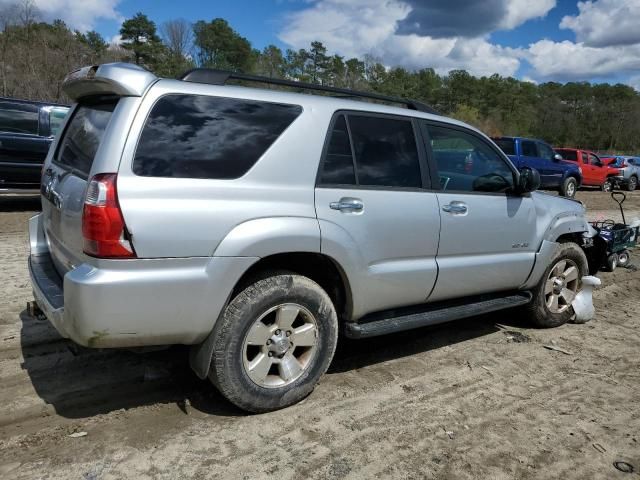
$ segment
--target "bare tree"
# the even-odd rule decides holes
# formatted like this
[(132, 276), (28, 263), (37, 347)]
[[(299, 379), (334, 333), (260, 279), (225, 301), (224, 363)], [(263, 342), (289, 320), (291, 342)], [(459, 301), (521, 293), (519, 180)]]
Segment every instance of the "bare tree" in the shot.
[(175, 19), (164, 22), (160, 27), (160, 34), (163, 41), (169, 50), (171, 54), (188, 58), (192, 57), (193, 41), (193, 29), (191, 23), (184, 19)]

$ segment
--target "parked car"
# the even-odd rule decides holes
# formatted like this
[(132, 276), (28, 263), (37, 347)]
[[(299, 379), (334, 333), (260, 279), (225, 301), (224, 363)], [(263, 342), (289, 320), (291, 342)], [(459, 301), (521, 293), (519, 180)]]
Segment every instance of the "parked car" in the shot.
[(608, 163), (611, 167), (615, 167), (619, 172), (614, 178), (615, 184), (628, 191), (634, 191), (638, 185), (638, 180), (640, 177), (640, 157), (626, 156), (602, 156), (601, 160)]
[[(263, 412), (291, 405), (310, 393), (332, 360), (340, 328), (348, 338), (371, 337), (518, 306), (534, 325), (554, 328), (573, 317), (572, 303), (584, 275), (603, 263), (581, 202), (535, 192), (540, 175), (528, 166), (519, 171), (488, 137), (467, 124), (439, 115), (420, 103), (371, 94), (204, 69), (193, 70), (180, 79), (161, 79), (132, 64), (109, 64), (75, 71), (64, 83), (64, 92), (78, 102), (47, 157), (43, 179), (43, 212), (31, 218), (29, 268), (35, 299), (29, 310), (46, 315), (61, 335), (87, 347), (106, 348), (177, 344), (191, 345), (190, 364), (200, 378), (208, 378), (231, 402), (248, 411)], [(257, 81), (339, 94), (333, 97), (230, 85), (233, 80)], [(365, 101), (373, 98), (406, 105), (400, 108)], [(473, 157), (473, 172), (465, 172), (465, 161)]]
[(53, 138), (59, 130), (69, 109), (69, 106), (0, 97), (0, 191), (8, 189), (35, 189), (39, 188), (43, 163)]
[(550, 146), (541, 140), (517, 137), (495, 137), (491, 139), (506, 153), (517, 168), (528, 167), (535, 169), (540, 173), (542, 188), (558, 190), (561, 195), (572, 198), (583, 181), (583, 173), (580, 167), (573, 162), (564, 161), (562, 157), (554, 152)]
[(583, 177), (582, 181), (582, 185), (587, 186), (596, 186), (605, 191), (611, 191), (615, 184), (615, 178), (621, 173), (617, 168), (609, 166), (607, 162), (603, 162), (594, 152), (587, 150), (561, 147), (563, 148), (554, 148), (555, 152), (561, 155), (563, 159), (569, 161), (577, 163), (581, 168)]

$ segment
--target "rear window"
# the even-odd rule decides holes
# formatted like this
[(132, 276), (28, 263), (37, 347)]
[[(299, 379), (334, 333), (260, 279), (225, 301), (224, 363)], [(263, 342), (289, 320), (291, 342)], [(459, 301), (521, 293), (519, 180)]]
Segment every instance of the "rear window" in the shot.
[(141, 134), (132, 169), (136, 175), (144, 176), (217, 179), (231, 179), (240, 177), (246, 173), (302, 111), (300, 106), (249, 100), (195, 95), (174, 94), (161, 97), (152, 109)]
[(0, 131), (4, 132), (38, 135), (38, 119), (39, 115), (37, 106), (30, 108), (26, 106), (7, 104), (0, 104)]
[(88, 177), (95, 156), (116, 104), (116, 100), (104, 103), (82, 104), (76, 109), (60, 143), (54, 163), (70, 169), (80, 176)]
[(573, 161), (577, 161), (577, 152), (574, 150), (556, 150), (556, 152), (560, 154), (563, 158), (565, 160)]
[(495, 138), (494, 141), (506, 155), (516, 155), (515, 150), (515, 143), (514, 139), (502, 138)]

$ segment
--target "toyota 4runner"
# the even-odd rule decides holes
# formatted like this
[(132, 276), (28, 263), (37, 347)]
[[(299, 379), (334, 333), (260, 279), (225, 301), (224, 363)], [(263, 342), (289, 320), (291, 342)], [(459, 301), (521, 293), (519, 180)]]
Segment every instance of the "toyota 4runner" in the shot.
[[(382, 96), (203, 69), (192, 70), (179, 80), (163, 79), (130, 64), (107, 64), (79, 69), (65, 80), (64, 90), (76, 103), (46, 158), (41, 186), (43, 212), (30, 220), (30, 273), (35, 297), (34, 312), (46, 315), (61, 335), (89, 348), (132, 347), (176, 344), (191, 345), (190, 364), (199, 378), (208, 378), (233, 404), (256, 413), (292, 405), (310, 393), (331, 362), (340, 331), (348, 337), (361, 339), (518, 306), (537, 327), (555, 327), (570, 320), (582, 277), (602, 263), (601, 252), (580, 202), (536, 192), (540, 175), (529, 167), (519, 171), (488, 137), (466, 124), (435, 114), (426, 105)], [(229, 84), (234, 81), (279, 83), (279, 89), (263, 89)], [(286, 87), (327, 90), (342, 97), (282, 91)], [(403, 103), (407, 108), (387, 106), (370, 100)]]

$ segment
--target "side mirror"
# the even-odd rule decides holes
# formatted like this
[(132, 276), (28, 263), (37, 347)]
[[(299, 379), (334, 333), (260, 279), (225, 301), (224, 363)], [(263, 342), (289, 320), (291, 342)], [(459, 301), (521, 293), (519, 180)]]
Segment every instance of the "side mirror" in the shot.
[(555, 153), (553, 158), (555, 162), (556, 161), (560, 161), (564, 159), (563, 158), (561, 154), (557, 153)]
[(523, 167), (520, 171), (518, 182), (518, 193), (526, 193), (531, 192), (537, 190), (540, 186), (541, 182), (540, 175), (538, 171), (529, 167)]

